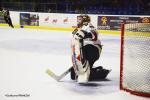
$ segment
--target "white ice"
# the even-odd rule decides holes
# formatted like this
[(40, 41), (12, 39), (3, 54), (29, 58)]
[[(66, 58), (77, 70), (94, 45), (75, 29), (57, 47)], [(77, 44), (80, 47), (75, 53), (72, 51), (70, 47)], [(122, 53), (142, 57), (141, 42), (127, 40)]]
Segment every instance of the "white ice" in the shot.
[[(109, 35), (99, 34), (99, 38), (101, 39), (103, 46), (103, 50), (100, 59), (93, 65), (96, 66), (102, 65), (105, 68), (112, 69), (112, 72), (108, 75), (107, 80), (98, 82), (91, 82), (87, 85), (80, 85), (70, 79), (70, 75), (68, 75), (59, 82), (57, 82), (45, 73), (45, 70), (48, 68), (52, 70), (57, 74), (60, 74), (72, 65), (71, 60), (70, 43), (72, 36), (71, 32), (57, 31), (44, 30), (26, 29), (16, 29), (0, 27), (0, 100), (61, 100), (104, 100), (148, 100), (148, 98), (138, 97), (139, 96), (134, 96), (124, 92), (120, 92), (119, 88), (120, 60), (120, 35)], [(10, 95), (17, 95), (20, 94), (27, 94), (27, 97), (19, 96), (7, 96)]]

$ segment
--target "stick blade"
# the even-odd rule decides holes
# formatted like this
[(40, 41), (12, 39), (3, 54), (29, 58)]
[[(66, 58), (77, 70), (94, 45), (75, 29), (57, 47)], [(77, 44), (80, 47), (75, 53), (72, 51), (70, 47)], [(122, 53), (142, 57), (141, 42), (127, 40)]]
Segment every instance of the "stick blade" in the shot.
[(54, 80), (59, 81), (59, 77), (49, 69), (47, 69), (46, 72), (49, 76), (51, 76)]

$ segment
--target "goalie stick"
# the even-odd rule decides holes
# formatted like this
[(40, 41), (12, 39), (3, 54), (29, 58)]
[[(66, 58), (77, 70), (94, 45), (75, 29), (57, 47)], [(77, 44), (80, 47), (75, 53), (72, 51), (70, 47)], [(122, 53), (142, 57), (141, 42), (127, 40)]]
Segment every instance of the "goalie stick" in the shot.
[(57, 75), (49, 69), (46, 70), (46, 73), (50, 76), (57, 81), (59, 81), (64, 77), (70, 72), (72, 67), (71, 67), (68, 69), (59, 76)]

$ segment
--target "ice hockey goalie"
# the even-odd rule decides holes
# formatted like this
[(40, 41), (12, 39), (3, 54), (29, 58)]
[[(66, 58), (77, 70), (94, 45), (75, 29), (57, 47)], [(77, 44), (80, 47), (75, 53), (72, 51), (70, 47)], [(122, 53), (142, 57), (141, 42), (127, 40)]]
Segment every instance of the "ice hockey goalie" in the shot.
[(93, 63), (94, 65), (95, 61), (99, 59), (102, 49), (101, 41), (98, 38), (98, 34), (96, 30), (92, 24), (90, 23), (91, 21), (89, 16), (87, 15), (81, 15), (77, 16), (77, 25), (78, 27), (72, 32), (73, 36), (71, 44), (72, 52), (72, 56), (73, 68), (71, 70), (71, 79), (73, 80), (77, 80), (78, 83), (86, 83), (91, 80), (95, 80), (102, 79), (106, 78), (108, 74), (110, 71), (106, 69), (102, 69), (104, 68), (100, 66), (99, 67), (93, 68)]

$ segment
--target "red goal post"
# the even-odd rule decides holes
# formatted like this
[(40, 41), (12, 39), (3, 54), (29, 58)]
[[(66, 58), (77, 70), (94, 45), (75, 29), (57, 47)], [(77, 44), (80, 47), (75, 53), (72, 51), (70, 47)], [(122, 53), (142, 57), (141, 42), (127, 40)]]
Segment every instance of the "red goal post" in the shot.
[(120, 59), (120, 89), (125, 91), (139, 96), (150, 97), (150, 23), (136, 23), (132, 24), (122, 24), (121, 27), (121, 42)]

